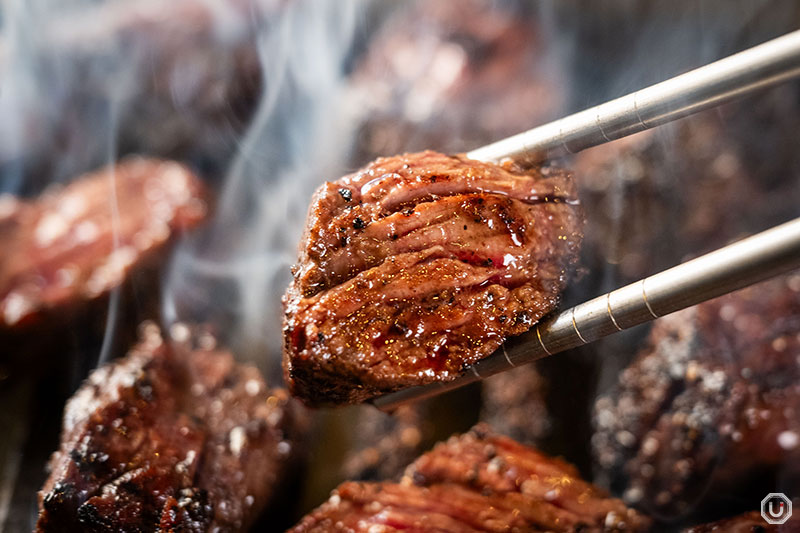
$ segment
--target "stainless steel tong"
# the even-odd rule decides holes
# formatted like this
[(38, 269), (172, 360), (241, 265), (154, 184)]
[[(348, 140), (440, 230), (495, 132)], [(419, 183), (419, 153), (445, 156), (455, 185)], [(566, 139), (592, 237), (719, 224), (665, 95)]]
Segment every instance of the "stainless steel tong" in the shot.
[[(575, 347), (800, 267), (800, 218), (791, 221), (553, 315), (543, 320), (527, 333), (509, 340), (497, 352), (468, 368), (463, 375), (453, 381), (409, 388), (377, 398), (372, 403), (383, 410), (391, 410), (404, 403), (426, 398), (457, 388), (511, 368)], [(786, 35), (636, 92), (469, 152), (467, 156), (473, 159), (498, 162), (507, 159), (530, 162), (572, 153), (654, 127), (800, 76), (800, 30)]]

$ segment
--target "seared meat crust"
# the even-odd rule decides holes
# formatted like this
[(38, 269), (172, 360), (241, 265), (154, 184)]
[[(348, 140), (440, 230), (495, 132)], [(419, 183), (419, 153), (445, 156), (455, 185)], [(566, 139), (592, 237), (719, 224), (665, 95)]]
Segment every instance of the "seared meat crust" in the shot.
[(210, 347), (198, 348), (178, 344), (166, 345), (154, 324), (144, 325), (142, 341), (123, 359), (95, 370), (66, 406), (61, 445), (50, 461), (50, 476), (41, 491), (38, 531), (179, 531), (245, 531), (274, 496), (296, 457), (297, 439), (304, 424), (302, 416), (285, 392), (268, 389), (257, 369), (236, 365), (230, 353)]
[(328, 501), (302, 520), (290, 533), (334, 531), (369, 532), (373, 531), (454, 532), (561, 531), (643, 531), (648, 525), (647, 519), (579, 478), (575, 469), (563, 461), (547, 457), (510, 439), (494, 434), (485, 426), (478, 426), (470, 432), (442, 443), (410, 465), (400, 483), (366, 483), (346, 482), (336, 490)]
[(294, 278), (284, 298), (284, 367), (291, 392), (313, 404), (357, 402), (408, 386), (455, 378), (464, 368), (494, 351), (507, 336), (522, 333), (556, 305), (569, 265), (574, 261), (580, 241), (581, 217), (570, 175), (562, 171), (544, 167), (525, 171), (509, 166), (502, 167), (429, 151), (380, 159), (358, 172), (322, 186), (313, 197)]
[(796, 415), (800, 407), (800, 277), (796, 274), (777, 278), (657, 320), (647, 343), (635, 362), (621, 374), (618, 389), (596, 401), (596, 433), (593, 439), (595, 458), (609, 478), (603, 481), (623, 491), (626, 501), (673, 519), (714, 500), (724, 486), (724, 494), (745, 494), (755, 482), (767, 482), (772, 474), (779, 473), (784, 484), (799, 477), (792, 466), (800, 456), (800, 424)]

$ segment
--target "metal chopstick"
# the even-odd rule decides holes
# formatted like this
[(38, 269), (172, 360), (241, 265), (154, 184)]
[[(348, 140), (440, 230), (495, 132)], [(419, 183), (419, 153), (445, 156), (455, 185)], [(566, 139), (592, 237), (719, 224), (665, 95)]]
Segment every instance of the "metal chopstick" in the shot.
[(434, 396), (509, 369), (598, 339), (800, 267), (800, 217), (788, 222), (616, 290), (556, 314), (542, 321), (528, 332), (510, 340), (492, 355), (468, 368), (463, 375), (453, 381), (413, 387), (376, 398), (373, 402), (378, 408), (388, 411), (402, 404)]
[(798, 30), (649, 87), (469, 152), (467, 156), (472, 159), (497, 162), (509, 158), (522, 162), (535, 162), (575, 152), (633, 134), (677, 119), (800, 76), (800, 30)]

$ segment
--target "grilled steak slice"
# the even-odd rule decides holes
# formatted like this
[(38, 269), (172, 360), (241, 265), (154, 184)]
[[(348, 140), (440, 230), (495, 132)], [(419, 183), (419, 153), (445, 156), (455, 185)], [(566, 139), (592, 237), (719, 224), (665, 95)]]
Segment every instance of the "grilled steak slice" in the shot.
[(464, 435), (440, 444), (409, 466), (400, 483), (343, 483), (328, 501), (301, 521), (291, 532), (303, 533), (339, 530), (361, 532), (384, 531), (445, 532), (500, 531), (638, 531), (646, 529), (647, 519), (579, 478), (575, 469), (563, 461), (547, 457), (508, 438), (496, 435), (482, 424)]
[(357, 402), (404, 387), (454, 378), (468, 365), (492, 353), (508, 335), (521, 334), (555, 306), (579, 244), (581, 219), (570, 175), (548, 167), (522, 171), (428, 151), (380, 159), (356, 173), (322, 186), (314, 195), (292, 282), (284, 298), (284, 368), (292, 392), (312, 404)]
[(39, 531), (176, 531), (245, 530), (272, 499), (296, 457), (297, 439), (303, 427), (302, 415), (284, 392), (268, 389), (257, 369), (236, 364), (231, 354), (213, 347), (204, 338), (203, 347), (191, 346), (191, 333), (183, 326), (176, 326), (175, 336), (180, 341), (167, 345), (154, 324), (145, 324), (141, 342), (123, 359), (96, 370), (68, 403), (65, 410), (61, 446), (50, 461), (50, 476), (40, 493)]
[(626, 500), (673, 519), (713, 500), (721, 487), (728, 496), (755, 491), (762, 496), (779, 486), (771, 484), (771, 476), (779, 473), (781, 486), (800, 478), (792, 466), (800, 457), (800, 378), (800, 276), (794, 274), (754, 286), (657, 320), (646, 345), (634, 363), (622, 373), (618, 389), (596, 401), (596, 433), (592, 441), (596, 460), (611, 477), (605, 481), (623, 492)]
[(25, 334), (66, 322), (70, 316), (122, 284), (131, 273), (153, 265), (176, 231), (196, 226), (204, 217), (206, 210), (201, 184), (196, 176), (185, 167), (173, 162), (132, 157), (120, 164), (82, 177), (66, 187), (49, 191), (33, 202), (24, 202), (7, 195), (0, 195), (0, 240), (4, 244), (0, 260), (0, 337)]

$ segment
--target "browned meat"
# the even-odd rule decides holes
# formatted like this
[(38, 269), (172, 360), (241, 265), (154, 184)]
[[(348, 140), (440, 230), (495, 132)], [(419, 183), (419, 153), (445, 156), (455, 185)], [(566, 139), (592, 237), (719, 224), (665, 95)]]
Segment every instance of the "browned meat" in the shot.
[(609, 288), (644, 277), (682, 261), (686, 255), (717, 248), (742, 235), (756, 232), (799, 215), (800, 193), (795, 177), (800, 161), (797, 152), (782, 142), (796, 127), (800, 110), (796, 87), (788, 86), (743, 102), (731, 104), (693, 116), (681, 121), (581, 152), (575, 157), (574, 168), (588, 221), (584, 245), (584, 264), (598, 274), (611, 265), (617, 278)]
[(372, 532), (377, 531), (447, 532), (564, 531), (638, 531), (647, 529), (648, 520), (579, 478), (574, 468), (560, 460), (547, 457), (535, 450), (493, 433), (485, 426), (478, 426), (470, 432), (442, 443), (410, 465), (400, 483), (345, 483), (336, 490), (327, 502), (306, 517), (291, 532), (298, 533), (333, 531)]
[(552, 55), (546, 28), (538, 19), (535, 6), (519, 1), (493, 2), (485, 0), (471, 0), (455, 3), (444, 0), (427, 0), (394, 15), (372, 40), (367, 53), (357, 66), (353, 78), (354, 95), (363, 111), (361, 128), (357, 140), (357, 163), (361, 164), (378, 156), (433, 148), (445, 152), (461, 152), (527, 129), (557, 117), (566, 100), (565, 79), (561, 64)]
[(188, 168), (173, 162), (139, 158), (131, 158), (120, 164), (82, 177), (66, 187), (49, 190), (35, 201), (25, 202), (8, 195), (0, 195), (0, 240), (3, 244), (3, 253), (0, 257), (0, 339), (40, 332), (42, 327), (68, 323), (71, 316), (119, 285), (132, 273), (154, 265), (163, 250), (177, 231), (195, 226), (205, 217), (206, 207), (201, 182)]
[(507, 336), (522, 333), (554, 307), (580, 242), (581, 217), (569, 174), (551, 167), (521, 171), (428, 151), (378, 160), (358, 172), (322, 186), (314, 195), (293, 281), (284, 298), (284, 367), (292, 392), (311, 404), (356, 402), (403, 387), (455, 378), (465, 367), (494, 351)]
[(624, 489), (625, 500), (673, 519), (715, 499), (721, 492), (730, 497), (754, 489), (765, 494), (778, 487), (770, 477), (779, 472), (782, 488), (798, 477), (796, 466), (800, 453), (800, 367), (800, 276), (794, 274), (757, 285), (656, 321), (647, 344), (633, 364), (622, 373), (617, 391), (596, 401), (596, 434), (593, 439), (594, 455), (615, 488)]
[(550, 420), (546, 401), (547, 383), (534, 365), (527, 365), (495, 375), (483, 381), (482, 387), (483, 406), (481, 412), (481, 421), (485, 422), (501, 434), (506, 435), (523, 444), (536, 445), (546, 437), (550, 429)]
[(61, 447), (50, 459), (50, 476), (41, 491), (38, 531), (183, 531), (244, 531), (278, 492), (295, 459), (304, 418), (285, 392), (268, 389), (257, 369), (236, 364), (229, 352), (215, 348), (206, 336), (198, 336), (200, 346), (192, 346), (194, 336), (188, 328), (180, 324), (173, 327), (173, 344), (167, 344), (154, 324), (144, 324), (141, 342), (123, 359), (94, 371), (65, 408)]

